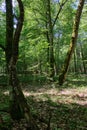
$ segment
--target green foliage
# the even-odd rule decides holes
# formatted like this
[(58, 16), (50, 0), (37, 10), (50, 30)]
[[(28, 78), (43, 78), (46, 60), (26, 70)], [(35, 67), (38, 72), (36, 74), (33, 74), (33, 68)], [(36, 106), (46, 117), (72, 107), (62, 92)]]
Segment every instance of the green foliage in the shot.
[[(39, 65), (38, 70), (47, 73), (47, 62), (48, 64), (47, 57), (48, 53), (47, 51), (49, 44), (47, 41), (46, 32), (48, 31), (46, 28), (46, 10), (47, 12), (46, 5), (46, 1), (42, 0), (26, 1), (28, 0), (24, 1), (25, 17), (24, 26), (22, 32), (20, 42), (19, 58), (18, 65), (18, 70), (24, 70), (29, 71), (29, 68), (35, 65), (40, 64), (41, 64), (41, 69)], [(54, 52), (56, 67), (58, 69), (58, 73), (59, 72), (66, 56), (67, 50), (69, 45), (72, 32), (73, 25), (73, 21), (74, 19), (77, 6), (77, 3), (73, 0), (69, 1), (65, 4), (57, 20), (53, 31), (54, 37)], [(81, 16), (81, 21), (79, 33), (78, 43), (79, 43), (79, 41), (82, 43), (84, 52), (84, 60), (86, 65), (86, 38), (85, 36), (87, 31), (86, 26), (86, 5), (87, 7), (86, 3), (83, 10), (82, 18)], [(5, 46), (5, 34), (6, 30), (5, 26), (6, 26), (5, 10), (4, 12), (1, 8), (3, 1), (0, 1), (0, 34), (1, 38), (0, 40), (0, 44)], [(60, 7), (59, 3), (55, 1), (51, 1), (51, 9), (52, 23), (53, 23), (57, 14), (58, 10)], [(4, 67), (5, 65), (4, 60), (5, 62), (4, 53), (0, 50), (0, 60), (1, 64), (0, 65), (2, 69), (2, 63)], [(16, 1), (15, 0), (14, 8), (14, 12), (17, 17), (18, 17), (19, 12), (18, 9), (18, 5)], [(80, 65), (82, 64), (82, 59), (79, 60), (79, 57), (77, 57), (78, 59), (78, 63), (77, 65), (80, 69)], [(71, 71), (73, 67), (74, 69), (74, 61), (72, 58), (72, 60)], [(79, 44), (78, 44), (77, 45), (77, 49), (79, 48)], [(63, 1), (60, 1), (60, 5), (61, 3)]]
[(23, 82), (23, 84), (25, 83), (29, 84), (27, 83), (32, 84), (34, 85), (35, 84), (39, 85), (44, 84), (47, 82), (47, 78), (44, 76), (39, 76), (35, 74), (36, 75), (32, 75), (26, 74), (28, 75), (20, 76), (19, 77), (19, 78), (22, 84)]

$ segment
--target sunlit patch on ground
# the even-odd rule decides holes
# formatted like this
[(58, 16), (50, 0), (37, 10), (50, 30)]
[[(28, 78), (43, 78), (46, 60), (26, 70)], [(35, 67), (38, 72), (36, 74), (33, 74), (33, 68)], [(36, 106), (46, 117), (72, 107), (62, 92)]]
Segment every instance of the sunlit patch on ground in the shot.
[(55, 102), (66, 103), (64, 104), (69, 103), (74, 103), (82, 105), (87, 105), (87, 95), (86, 91), (87, 93), (87, 88), (72, 88), (64, 89), (60, 90), (56, 88), (44, 88), (44, 85), (43, 88), (41, 88), (36, 91), (29, 91), (28, 89), (24, 90), (23, 91), (23, 92), (26, 97), (30, 96), (34, 96), (36, 100), (37, 99), (38, 101), (38, 99), (42, 100), (46, 100), (50, 99)]
[[(44, 101), (49, 99), (55, 102), (65, 103), (66, 104), (75, 103), (81, 105), (87, 105), (87, 89), (86, 87), (78, 88), (68, 88), (64, 89), (66, 88), (59, 90), (61, 89), (55, 88), (52, 87), (54, 86), (47, 86), (49, 85), (45, 86), (47, 85), (43, 86), (43, 87), (36, 90), (35, 91), (33, 86), (30, 86), (34, 89), (30, 91), (28, 87), (26, 88), (27, 89), (23, 88), (23, 92), (25, 96), (26, 97), (33, 96), (36, 97), (34, 98), (38, 100), (42, 100)], [(7, 90), (2, 93), (5, 95), (9, 95), (9, 91)]]

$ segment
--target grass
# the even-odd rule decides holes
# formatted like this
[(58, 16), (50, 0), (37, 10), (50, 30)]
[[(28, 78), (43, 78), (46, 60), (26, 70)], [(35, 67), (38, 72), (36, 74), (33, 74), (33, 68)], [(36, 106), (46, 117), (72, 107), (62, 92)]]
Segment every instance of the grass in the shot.
[[(73, 76), (69, 75), (66, 81), (63, 86), (59, 87), (56, 83), (56, 80), (55, 82), (50, 84), (44, 83), (43, 78), (39, 80), (41, 81), (39, 85), (38, 86), (39, 77), (38, 79), (37, 77), (38, 81), (36, 79), (36, 85), (34, 80), (34, 84), (30, 84), (30, 83), (27, 76), (27, 78), (26, 83), (22, 81), (22, 87), (24, 94), (27, 99), (28, 103), (30, 104), (32, 113), (37, 123), (41, 130), (46, 130), (50, 119), (50, 130), (86, 130), (87, 128), (87, 81), (84, 75), (77, 76)], [(8, 88), (1, 86), (0, 89), (0, 109), (8, 109), (9, 103), (9, 101)], [(4, 120), (6, 125), (10, 128), (11, 123), (11, 119), (8, 113), (7, 114), (5, 113), (0, 112)]]

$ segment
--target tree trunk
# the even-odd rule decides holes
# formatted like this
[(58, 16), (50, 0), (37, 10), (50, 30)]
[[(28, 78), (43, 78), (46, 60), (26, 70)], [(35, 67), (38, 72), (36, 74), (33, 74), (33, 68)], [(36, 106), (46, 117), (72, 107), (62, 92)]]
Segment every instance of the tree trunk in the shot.
[(49, 39), (48, 37), (49, 41), (49, 49), (48, 47), (49, 51), (48, 49), (49, 53), (49, 61), (50, 75), (49, 73), (50, 77), (53, 77), (54, 75), (54, 58), (53, 45), (53, 28), (52, 24), (51, 13), (50, 0), (47, 0), (47, 14), (48, 28), (48, 33)]
[(26, 100), (21, 89), (17, 75), (16, 68), (16, 62), (14, 62), (14, 58), (12, 56), (10, 63), (10, 68), (9, 66), (10, 74), (10, 85), (12, 88), (10, 103), (10, 112), (12, 119), (17, 120), (21, 120), (19, 119), (25, 118), (28, 124), (28, 126), (29, 130), (34, 130), (32, 129), (36, 130), (39, 130), (36, 124), (36, 123), (33, 118), (31, 114), (29, 105), (28, 105)]
[(84, 56), (82, 44), (80, 43), (81, 52), (81, 56), (83, 65), (84, 70), (84, 74), (86, 74), (86, 69), (84, 60)]
[(76, 54), (76, 50), (74, 50), (74, 69), (75, 75), (77, 72), (77, 59)]
[[(18, 58), (19, 41), (20, 35), (22, 29), (24, 18), (24, 11), (23, 4), (21, 0), (17, 0), (18, 2), (20, 12), (20, 16), (17, 24), (17, 27), (14, 34), (12, 43), (11, 58), (9, 60), (9, 84), (12, 90), (10, 94), (11, 94), (10, 97), (11, 97), (10, 100), (10, 112), (12, 119), (16, 120), (20, 120), (21, 118), (25, 117), (26, 120), (28, 124), (28, 129), (31, 130), (39, 130), (36, 124), (36, 123), (33, 118), (30, 111), (30, 107), (29, 107), (25, 98), (21, 89), (17, 75), (16, 68), (16, 66)], [(7, 34), (9, 38), (10, 38), (9, 34)]]
[(12, 49), (13, 35), (13, 17), (12, 4), (12, 0), (5, 0), (6, 6), (6, 44), (5, 51), (6, 57), (7, 71), (10, 71), (8, 70), (9, 68), (9, 64), (11, 57), (12, 53)]
[(77, 10), (74, 24), (73, 29), (71, 41), (70, 47), (68, 51), (67, 56), (64, 63), (61, 73), (59, 76), (59, 85), (62, 85), (65, 80), (67, 71), (68, 71), (68, 69), (71, 58), (72, 55), (75, 47), (78, 35), (78, 31), (80, 22), (80, 19), (81, 15), (85, 0), (80, 0), (79, 3)]
[(47, 9), (46, 11), (46, 38), (48, 43), (47, 52), (47, 64), (46, 68), (47, 66), (46, 70), (48, 74), (49, 73), (48, 69), (49, 71), (49, 43), (50, 43), (49, 39), (48, 26), (48, 18)]

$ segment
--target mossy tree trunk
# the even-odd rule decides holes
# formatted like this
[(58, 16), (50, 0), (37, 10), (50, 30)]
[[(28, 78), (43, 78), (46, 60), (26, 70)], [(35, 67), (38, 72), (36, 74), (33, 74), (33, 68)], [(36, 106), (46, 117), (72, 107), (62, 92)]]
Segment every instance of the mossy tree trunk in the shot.
[(66, 77), (66, 73), (67, 73), (70, 61), (75, 47), (78, 35), (79, 26), (80, 22), (81, 15), (85, 0), (80, 0), (79, 3), (76, 14), (73, 28), (72, 36), (69, 50), (68, 50), (66, 58), (64, 64), (62, 68), (62, 70), (59, 76), (59, 85), (62, 85), (64, 82)]

